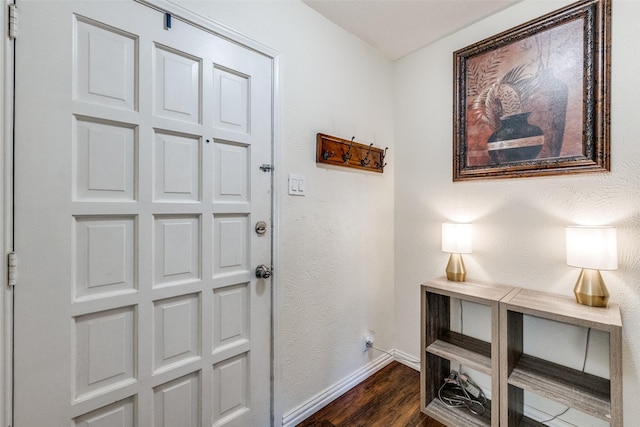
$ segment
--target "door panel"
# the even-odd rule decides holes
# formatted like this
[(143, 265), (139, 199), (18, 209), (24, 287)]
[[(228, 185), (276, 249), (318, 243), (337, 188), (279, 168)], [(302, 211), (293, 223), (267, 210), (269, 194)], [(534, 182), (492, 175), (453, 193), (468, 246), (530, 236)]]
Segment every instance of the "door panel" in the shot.
[(272, 81), (270, 58), (174, 18), (171, 30), (163, 27), (164, 14), (132, 1), (65, 1), (20, 2), (21, 32), (16, 51), (16, 250), (20, 257), (20, 280), (15, 292), (15, 426), (62, 425), (81, 426), (263, 426), (270, 422), (270, 280), (255, 280), (254, 266), (271, 261), (271, 234), (258, 236), (251, 225), (260, 220), (271, 221), (271, 176), (259, 170), (260, 164), (271, 163)]

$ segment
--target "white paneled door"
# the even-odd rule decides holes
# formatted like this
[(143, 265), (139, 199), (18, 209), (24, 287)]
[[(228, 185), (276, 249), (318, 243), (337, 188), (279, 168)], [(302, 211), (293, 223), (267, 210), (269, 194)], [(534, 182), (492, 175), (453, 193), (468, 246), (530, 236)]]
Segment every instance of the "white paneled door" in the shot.
[(173, 16), (169, 29), (165, 13), (130, 0), (19, 1), (20, 25), (16, 48), (15, 246), (19, 261), (19, 279), (15, 290), (14, 427), (52, 426), (115, 427), (266, 426), (270, 421), (270, 341), (271, 279), (256, 279), (256, 265), (271, 263), (271, 227), (263, 235), (255, 232), (257, 221), (271, 222), (271, 175), (259, 167), (272, 161), (272, 59)]

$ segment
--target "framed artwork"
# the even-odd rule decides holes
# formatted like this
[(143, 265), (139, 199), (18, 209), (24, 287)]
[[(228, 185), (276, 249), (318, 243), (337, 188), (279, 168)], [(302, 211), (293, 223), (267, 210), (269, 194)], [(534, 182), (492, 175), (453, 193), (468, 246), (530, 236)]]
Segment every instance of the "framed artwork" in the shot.
[(454, 94), (453, 181), (590, 172), (605, 172), (610, 170), (610, 46), (611, 0), (585, 0), (574, 4), (454, 52)]

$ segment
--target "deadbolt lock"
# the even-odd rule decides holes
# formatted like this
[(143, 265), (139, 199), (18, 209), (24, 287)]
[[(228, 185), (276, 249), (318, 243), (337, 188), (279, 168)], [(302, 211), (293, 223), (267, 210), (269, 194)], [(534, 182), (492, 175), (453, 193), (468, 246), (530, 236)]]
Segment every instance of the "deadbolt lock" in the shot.
[(258, 221), (255, 226), (255, 230), (257, 234), (262, 235), (266, 233), (267, 229), (267, 223), (264, 221)]

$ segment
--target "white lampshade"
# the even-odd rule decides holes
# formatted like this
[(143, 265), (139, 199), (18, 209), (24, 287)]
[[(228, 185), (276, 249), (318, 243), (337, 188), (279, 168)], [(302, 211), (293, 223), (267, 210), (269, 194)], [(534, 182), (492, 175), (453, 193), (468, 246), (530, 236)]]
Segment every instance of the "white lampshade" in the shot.
[(598, 227), (572, 226), (566, 228), (566, 263), (571, 266), (595, 270), (616, 270), (618, 267), (617, 250), (617, 235), (615, 227)]
[(442, 252), (461, 254), (466, 253), (472, 253), (472, 224), (442, 223)]

